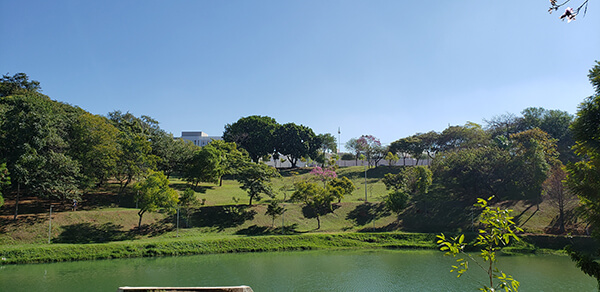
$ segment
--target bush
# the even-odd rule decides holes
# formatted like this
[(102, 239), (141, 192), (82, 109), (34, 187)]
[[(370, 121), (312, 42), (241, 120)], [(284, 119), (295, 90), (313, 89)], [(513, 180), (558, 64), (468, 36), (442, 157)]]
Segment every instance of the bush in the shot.
[(397, 214), (399, 214), (408, 206), (408, 202), (410, 198), (408, 194), (404, 192), (400, 191), (395, 191), (390, 193), (389, 193), (385, 200), (386, 207), (391, 211)]

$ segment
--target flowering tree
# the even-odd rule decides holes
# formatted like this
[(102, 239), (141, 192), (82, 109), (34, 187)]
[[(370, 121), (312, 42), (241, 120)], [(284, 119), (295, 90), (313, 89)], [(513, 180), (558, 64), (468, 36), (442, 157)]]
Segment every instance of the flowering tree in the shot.
[(324, 185), (329, 181), (338, 177), (335, 171), (335, 170), (328, 168), (322, 168), (317, 166), (311, 170), (310, 174), (314, 175), (318, 180), (322, 181)]
[[(583, 10), (584, 16), (587, 11), (588, 0), (584, 0), (582, 4), (575, 9), (571, 7), (567, 7), (564, 12), (560, 17), (560, 19), (564, 21), (566, 19), (570, 22), (575, 20), (576, 14), (577, 16), (580, 12), (582, 8), (584, 11)], [(550, 0), (551, 5), (548, 11), (550, 13), (557, 10), (572, 0), (566, 0), (562, 3), (560, 4), (555, 0)]]
[(365, 155), (369, 166), (374, 166), (376, 167), (380, 160), (384, 158), (387, 152), (385, 147), (383, 147), (379, 139), (371, 135), (363, 135), (356, 140), (357, 144), (357, 148)]

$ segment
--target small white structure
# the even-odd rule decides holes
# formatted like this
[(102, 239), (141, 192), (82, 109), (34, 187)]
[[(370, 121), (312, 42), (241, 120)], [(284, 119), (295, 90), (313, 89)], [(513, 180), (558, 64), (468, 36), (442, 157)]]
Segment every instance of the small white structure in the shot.
[(185, 140), (191, 141), (194, 145), (201, 146), (201, 147), (206, 145), (212, 141), (215, 140), (223, 140), (221, 136), (209, 136), (205, 133), (201, 131), (182, 131), (182, 135), (181, 138)]

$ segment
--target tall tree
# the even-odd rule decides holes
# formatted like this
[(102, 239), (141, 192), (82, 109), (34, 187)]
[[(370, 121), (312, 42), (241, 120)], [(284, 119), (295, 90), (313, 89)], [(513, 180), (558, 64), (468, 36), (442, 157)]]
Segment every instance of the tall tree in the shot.
[(539, 107), (537, 108), (531, 107), (525, 109), (522, 111), (521, 128), (523, 130), (538, 128), (547, 133), (553, 138), (557, 140), (557, 149), (560, 154), (559, 157), (563, 163), (576, 160), (574, 154), (571, 149), (574, 144), (572, 133), (569, 127), (573, 120), (573, 116), (566, 111), (556, 110), (549, 110)]
[(90, 187), (101, 184), (113, 176), (117, 163), (119, 148), (117, 141), (119, 130), (110, 123), (105, 117), (84, 113), (78, 117), (77, 121), (73, 125), (73, 132), (71, 138), (71, 147), (69, 151), (74, 158), (80, 163), (82, 176), (81, 183), (83, 187)]
[(346, 149), (347, 149), (352, 152), (353, 155), (355, 160), (355, 163), (358, 164), (358, 160), (362, 150), (360, 144), (359, 146), (358, 138), (351, 138), (351, 139), (347, 141), (345, 145)]
[(319, 143), (319, 152), (317, 158), (316, 157), (317, 162), (321, 163), (322, 167), (325, 167), (328, 161), (327, 156), (329, 154), (336, 154), (337, 150), (336, 138), (330, 133), (324, 134), (318, 134), (316, 138)]
[(33, 92), (41, 93), (41, 87), (39, 82), (34, 80), (30, 81), (28, 76), (24, 73), (18, 73), (12, 76), (8, 75), (3, 75), (0, 81), (0, 97), (3, 97), (11, 95), (16, 95), (25, 94)]
[(538, 128), (524, 131), (510, 136), (512, 146), (511, 151), (513, 155), (511, 173), (514, 178), (513, 181), (516, 187), (515, 193), (523, 199), (535, 200), (541, 203), (542, 188), (542, 184), (548, 176), (551, 166), (557, 162), (558, 153), (556, 149), (556, 139), (551, 138), (548, 134)]
[(391, 143), (388, 150), (393, 153), (402, 153), (404, 158), (404, 165), (406, 157), (411, 157), (416, 160), (416, 165), (418, 165), (420, 159), (427, 148), (427, 146), (419, 136), (419, 134), (400, 139)]
[[(593, 236), (600, 239), (600, 62), (596, 60), (596, 65), (591, 69), (588, 76), (595, 90), (595, 95), (587, 98), (580, 104), (577, 116), (571, 127), (576, 143), (574, 147), (575, 152), (582, 160), (568, 164), (567, 168), (568, 172), (567, 180), (567, 184), (570, 190), (580, 198), (581, 205), (585, 218), (592, 226)], [(572, 259), (576, 261), (577, 265), (582, 271), (591, 276), (595, 277), (600, 289), (600, 265), (595, 261), (594, 256), (579, 251), (573, 250), (571, 254)]]
[(68, 153), (69, 145), (67, 141), (71, 128), (73, 117), (77, 111), (73, 107), (50, 100), (47, 96), (34, 92), (26, 92), (25, 95), (6, 96), (0, 98), (0, 107), (4, 109), (4, 118), (0, 124), (0, 150), (0, 160), (6, 161), (14, 186), (18, 188), (15, 212), (15, 220), (18, 214), (18, 203), (21, 190), (45, 198), (66, 199), (77, 197), (79, 193), (78, 183), (79, 165)]
[(234, 175), (238, 173), (250, 160), (247, 152), (242, 149), (238, 149), (236, 144), (232, 142), (227, 142), (220, 140), (212, 140), (209, 145), (219, 150), (221, 156), (220, 163), (222, 171), (222, 175), (219, 179), (219, 185), (222, 186), (223, 178), (224, 175)]
[(152, 154), (152, 144), (150, 139), (152, 130), (157, 128), (157, 123), (150, 118), (143, 116), (139, 119), (130, 113), (123, 113), (119, 111), (115, 111), (108, 114), (109, 119), (120, 131), (117, 141), (119, 148), (118, 157), (115, 170), (115, 177), (119, 182), (120, 186), (119, 193), (122, 193), (129, 184), (136, 179), (145, 175), (147, 171), (156, 167), (157, 157)]
[(318, 140), (312, 129), (302, 125), (297, 125), (293, 123), (288, 123), (278, 127), (274, 132), (275, 140), (275, 150), (279, 153), (286, 156), (290, 162), (292, 168), (296, 168), (298, 160), (303, 157), (307, 157), (316, 158), (317, 151), (321, 144)]
[(1, 163), (0, 166), (0, 207), (2, 207), (4, 202), (2, 194), (3, 189), (7, 186), (10, 185), (10, 178), (8, 170), (6, 167), (6, 163)]
[(559, 210), (558, 222), (559, 228), (558, 232), (561, 234), (565, 234), (565, 212), (575, 204), (577, 198), (567, 189), (563, 182), (566, 180), (567, 174), (562, 163), (559, 161), (554, 164), (548, 177), (542, 186), (544, 195), (547, 199), (550, 202)]
[(197, 150), (194, 154), (188, 169), (185, 174), (185, 179), (197, 187), (199, 182), (219, 183), (219, 180), (224, 172), (221, 164), (222, 154), (220, 150), (209, 144)]
[(241, 148), (245, 149), (248, 153), (250, 157), (254, 162), (258, 162), (263, 156), (272, 154), (275, 150), (275, 142), (273, 133), (279, 125), (274, 119), (266, 116), (259, 116), (255, 115), (241, 118), (235, 123), (226, 125), (223, 135), (223, 140), (227, 142), (234, 142)]
[(431, 169), (435, 178), (436, 182), (440, 184), (448, 194), (452, 194), (457, 200), (471, 201), (475, 200), (478, 196), (497, 196), (501, 194), (506, 194), (511, 182), (510, 172), (511, 158), (510, 152), (496, 147), (479, 147), (481, 148), (465, 149), (438, 153), (432, 162)]
[(484, 146), (490, 143), (489, 142), (490, 138), (480, 125), (470, 122), (462, 126), (451, 126), (445, 129), (439, 136), (437, 142), (439, 152), (440, 151), (446, 151), (458, 149), (473, 148)]

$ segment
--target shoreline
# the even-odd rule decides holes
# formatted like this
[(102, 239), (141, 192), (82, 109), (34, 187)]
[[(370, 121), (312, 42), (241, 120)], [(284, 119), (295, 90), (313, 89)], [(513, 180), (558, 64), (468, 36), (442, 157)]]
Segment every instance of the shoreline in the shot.
[[(247, 252), (293, 251), (310, 250), (378, 249), (437, 249), (435, 242), (436, 234), (392, 232), (388, 233), (347, 233), (257, 236), (245, 237), (229, 237), (218, 239), (174, 238), (153, 240), (82, 244), (55, 244), (12, 246), (0, 246), (0, 265), (11, 264), (26, 264), (106, 259), (169, 256)], [(544, 242), (555, 242), (557, 237), (552, 236), (550, 241), (548, 236), (530, 235), (524, 235), (520, 244), (504, 248), (503, 253), (508, 255), (525, 254), (563, 254), (564, 245), (558, 244), (551, 246), (545, 246)], [(592, 239), (588, 237), (577, 237), (579, 244), (592, 244)], [(562, 243), (569, 243), (565, 238)]]

